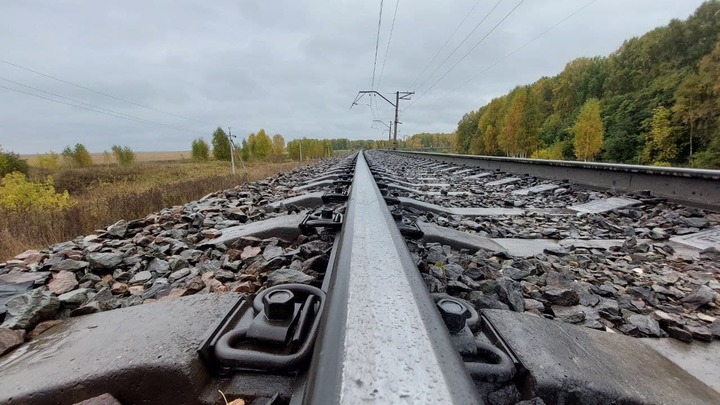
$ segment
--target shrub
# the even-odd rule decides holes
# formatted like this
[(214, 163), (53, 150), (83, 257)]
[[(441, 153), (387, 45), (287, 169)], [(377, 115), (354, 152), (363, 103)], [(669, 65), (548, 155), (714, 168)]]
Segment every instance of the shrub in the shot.
[(19, 172), (27, 175), (29, 171), (29, 167), (27, 161), (20, 159), (20, 156), (18, 154), (11, 152), (4, 152), (0, 147), (0, 177), (1, 177), (13, 172)]
[(76, 167), (88, 167), (93, 165), (93, 161), (91, 156), (83, 144), (77, 143), (73, 149), (68, 146), (63, 150), (62, 155), (66, 162), (70, 165)]
[(563, 143), (559, 142), (547, 148), (542, 149), (536, 151), (532, 153), (531, 158), (535, 159), (558, 160), (563, 160), (563, 150), (565, 146)]
[(113, 145), (111, 149), (118, 163), (122, 167), (131, 167), (135, 160), (135, 153), (130, 148), (126, 146), (122, 147), (118, 145)]
[(53, 152), (49, 152), (38, 156), (36, 163), (38, 167), (45, 170), (52, 171), (59, 169), (59, 155)]
[(67, 192), (61, 193), (56, 193), (54, 187), (52, 178), (48, 177), (45, 183), (34, 183), (27, 181), (25, 175), (19, 172), (14, 172), (6, 175), (2, 180), (0, 188), (0, 207), (7, 210), (21, 212), (27, 212), (34, 209), (47, 210), (61, 210), (70, 207), (71, 203)]

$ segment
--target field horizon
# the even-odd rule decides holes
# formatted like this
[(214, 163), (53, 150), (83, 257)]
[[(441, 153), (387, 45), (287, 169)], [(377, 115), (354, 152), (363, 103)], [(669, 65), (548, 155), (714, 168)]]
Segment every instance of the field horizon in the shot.
[[(191, 151), (187, 150), (183, 151), (134, 151), (136, 157), (135, 162), (141, 162), (164, 161), (170, 161), (190, 159), (191, 157)], [(94, 164), (109, 164), (116, 163), (115, 156), (109, 151), (109, 161), (104, 152), (90, 152)], [(23, 154), (19, 154), (20, 158), (27, 161), (31, 166), (35, 163), (38, 157), (50, 152), (44, 152), (46, 153)]]

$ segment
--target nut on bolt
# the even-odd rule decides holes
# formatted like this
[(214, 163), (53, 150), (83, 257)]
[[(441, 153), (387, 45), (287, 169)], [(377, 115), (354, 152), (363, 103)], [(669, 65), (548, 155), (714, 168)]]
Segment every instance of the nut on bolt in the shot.
[(290, 290), (284, 289), (279, 289), (268, 293), (263, 298), (264, 310), (266, 317), (270, 320), (286, 320), (293, 316), (294, 310), (294, 295)]
[(442, 318), (451, 334), (454, 334), (459, 332), (465, 327), (467, 318), (468, 319), (470, 315), (469, 311), (465, 306), (465, 305), (458, 301), (453, 299), (444, 298), (438, 301), (436, 304)]

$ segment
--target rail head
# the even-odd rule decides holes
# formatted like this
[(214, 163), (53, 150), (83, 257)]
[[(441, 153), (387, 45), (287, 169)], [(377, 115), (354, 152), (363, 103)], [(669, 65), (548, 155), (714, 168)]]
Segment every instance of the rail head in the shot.
[(450, 403), (454, 404), (481, 403), (478, 393), (458, 353), (397, 228), (362, 154), (358, 158), (338, 251), (326, 313), (315, 350), (305, 403), (363, 403), (370, 400), (380, 403)]
[(491, 161), (501, 163), (521, 163), (523, 164), (586, 169), (618, 172), (639, 173), (643, 173), (656, 175), (700, 178), (716, 180), (720, 180), (720, 170), (686, 168), (672, 167), (637, 165), (614, 163), (590, 162), (521, 158), (480, 155), (456, 154), (449, 154), (433, 152), (407, 151), (402, 151), (398, 150), (393, 152), (404, 154), (420, 156), (448, 157), (449, 156), (466, 159)]
[(682, 168), (587, 162), (548, 160), (474, 155), (448, 154), (428, 152), (394, 151), (394, 153), (477, 167), (484, 170), (499, 171), (523, 175), (528, 174), (536, 177), (554, 180), (567, 180), (587, 187), (601, 189), (614, 189), (627, 192), (648, 191), (659, 197), (663, 197), (676, 202), (720, 212), (720, 170)]

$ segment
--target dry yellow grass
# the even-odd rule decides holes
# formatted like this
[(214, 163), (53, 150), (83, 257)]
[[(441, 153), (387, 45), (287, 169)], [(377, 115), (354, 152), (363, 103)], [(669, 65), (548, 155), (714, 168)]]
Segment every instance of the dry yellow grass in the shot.
[(239, 168), (237, 176), (230, 175), (229, 163), (217, 161), (199, 162), (187, 160), (166, 162), (140, 162), (129, 168), (121, 168), (117, 166), (94, 166), (89, 168), (63, 169), (53, 173), (42, 173), (36, 170), (31, 177), (38, 180), (48, 174), (54, 176), (56, 191), (68, 190), (76, 206), (61, 212), (34, 212), (30, 213), (0, 212), (0, 260), (6, 260), (28, 249), (45, 247), (52, 244), (72, 239), (80, 235), (92, 233), (95, 229), (102, 228), (121, 219), (136, 219), (164, 208), (198, 199), (210, 192), (231, 188), (246, 181), (258, 180), (300, 166), (299, 162), (288, 162), (274, 163), (256, 162), (246, 164), (246, 170)]
[[(141, 152), (135, 151), (136, 162), (147, 162), (170, 161), (175, 161), (179, 160), (190, 159), (191, 155), (191, 151), (169, 151)], [(110, 159), (109, 163), (104, 153), (91, 153), (93, 163), (99, 165), (116, 163), (115, 162), (114, 156), (110, 155)], [(23, 154), (25, 155), (20, 155), (21, 159), (27, 160), (29, 165), (33, 166), (36, 165), (38, 156), (43, 154)]]

